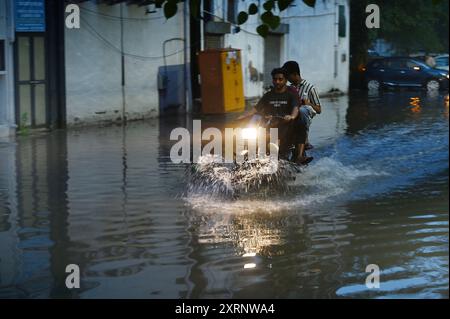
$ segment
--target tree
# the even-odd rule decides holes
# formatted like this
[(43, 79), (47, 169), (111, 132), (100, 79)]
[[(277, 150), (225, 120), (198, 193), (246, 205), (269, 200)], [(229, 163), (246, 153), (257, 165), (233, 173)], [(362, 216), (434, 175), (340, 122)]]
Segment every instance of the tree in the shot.
[(406, 1), (378, 0), (374, 0), (380, 6), (381, 12), (381, 27), (378, 32), (378, 37), (382, 38), (393, 45), (397, 51), (402, 54), (407, 54), (419, 51), (434, 52), (448, 51), (448, 37), (449, 33), (448, 18), (449, 2), (441, 0), (410, 0)]
[[(280, 24), (281, 20), (279, 16), (276, 12), (281, 12), (287, 9), (295, 0), (265, 0), (262, 6), (264, 10), (260, 17), (261, 19), (261, 24), (256, 29), (257, 33), (262, 37), (266, 37), (270, 30), (270, 29), (275, 30)], [(177, 11), (177, 4), (187, 0), (155, 0), (156, 7), (163, 7), (165, 17), (168, 19), (176, 15)], [(250, 15), (254, 15), (258, 13), (260, 9), (255, 2), (248, 5), (248, 10), (239, 12), (237, 19), (237, 23), (240, 25), (245, 23)], [(199, 8), (202, 0), (190, 0), (190, 10), (192, 14), (196, 15), (200, 12)], [(311, 7), (314, 7), (316, 0), (303, 0), (304, 3)]]

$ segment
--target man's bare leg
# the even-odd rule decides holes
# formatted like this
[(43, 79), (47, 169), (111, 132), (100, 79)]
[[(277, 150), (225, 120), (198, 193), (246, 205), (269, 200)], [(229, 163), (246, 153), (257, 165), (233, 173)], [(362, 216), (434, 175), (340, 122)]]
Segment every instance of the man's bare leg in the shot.
[(313, 160), (313, 157), (309, 157), (305, 156), (305, 144), (298, 144), (297, 146), (298, 152), (296, 162), (298, 164), (307, 164)]
[(305, 143), (305, 149), (307, 150), (315, 148), (309, 143), (309, 136), (307, 135)]
[(298, 144), (298, 150), (297, 159), (299, 159), (299, 158), (304, 156), (305, 148), (305, 144)]

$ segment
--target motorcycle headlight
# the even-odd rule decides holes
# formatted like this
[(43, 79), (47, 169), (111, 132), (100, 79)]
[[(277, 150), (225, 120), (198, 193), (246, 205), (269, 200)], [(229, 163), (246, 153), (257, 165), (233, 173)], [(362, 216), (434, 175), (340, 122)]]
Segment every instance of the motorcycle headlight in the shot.
[(244, 128), (242, 131), (242, 137), (243, 139), (252, 140), (256, 140), (258, 135), (257, 128)]

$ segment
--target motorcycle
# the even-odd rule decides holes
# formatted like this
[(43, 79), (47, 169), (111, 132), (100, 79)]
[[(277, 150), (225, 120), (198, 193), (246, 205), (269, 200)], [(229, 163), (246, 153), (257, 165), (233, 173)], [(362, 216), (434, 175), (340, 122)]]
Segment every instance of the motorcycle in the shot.
[[(250, 118), (242, 131), (243, 139), (250, 141), (255, 141), (259, 138), (263, 138), (259, 136), (262, 128), (265, 133), (266, 151), (267, 152), (271, 149), (276, 151), (278, 154), (278, 158), (289, 162), (294, 163), (296, 158), (296, 147), (292, 142), (282, 140), (280, 145), (271, 142), (270, 137), (270, 128), (277, 128), (284, 124), (285, 120), (283, 116), (270, 116), (266, 117), (259, 114), (253, 114)], [(246, 121), (246, 118), (242, 119)], [(260, 152), (257, 150), (257, 154)], [(265, 155), (270, 155), (266, 153)]]
[[(295, 164), (296, 154), (296, 149), (294, 144), (283, 142), (280, 149), (277, 143), (271, 143), (270, 136), (270, 128), (279, 127), (286, 121), (280, 116), (265, 117), (257, 114), (238, 120), (236, 124), (241, 130), (242, 140), (246, 140), (248, 144), (256, 145), (256, 154), (250, 154), (248, 149), (244, 149), (237, 157), (236, 152), (241, 152), (235, 149), (234, 154), (234, 162), (227, 164), (215, 163), (211, 158), (207, 157), (201, 162), (194, 165), (191, 169), (190, 180), (191, 191), (201, 193), (209, 192), (213, 194), (236, 199), (246, 194), (266, 196), (278, 191), (283, 192), (288, 190), (291, 182), (295, 181), (297, 174), (302, 171), (301, 167)], [(263, 143), (258, 144), (261, 132), (265, 132), (265, 154), (258, 149)], [(273, 151), (278, 155), (274, 158)]]

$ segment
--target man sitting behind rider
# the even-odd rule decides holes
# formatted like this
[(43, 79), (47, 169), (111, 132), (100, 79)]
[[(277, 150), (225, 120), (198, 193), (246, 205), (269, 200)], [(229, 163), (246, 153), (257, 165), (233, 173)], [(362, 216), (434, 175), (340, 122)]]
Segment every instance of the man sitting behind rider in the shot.
[(299, 156), (302, 156), (305, 150), (313, 147), (308, 143), (309, 128), (313, 117), (317, 114), (321, 114), (321, 104), (315, 87), (311, 84), (301, 77), (300, 70), (298, 63), (294, 61), (288, 61), (282, 67), (287, 73), (287, 78), (292, 85), (287, 88), (296, 94), (299, 100), (299, 111), (298, 122), (301, 122), (306, 127), (307, 135), (305, 143), (298, 145), (298, 152)]
[[(291, 92), (287, 89), (287, 75), (285, 70), (281, 68), (276, 68), (271, 71), (273, 86), (272, 90), (263, 95), (254, 108), (249, 112), (239, 117), (238, 119), (242, 119), (257, 114), (261, 115), (268, 119), (275, 117), (280, 120), (277, 121), (278, 134), (280, 141), (280, 155), (285, 155), (287, 148), (290, 143), (301, 144), (305, 144), (306, 134), (306, 128), (302, 123), (295, 121), (299, 112), (298, 98)], [(313, 158), (301, 158), (300, 164), (305, 164)]]

